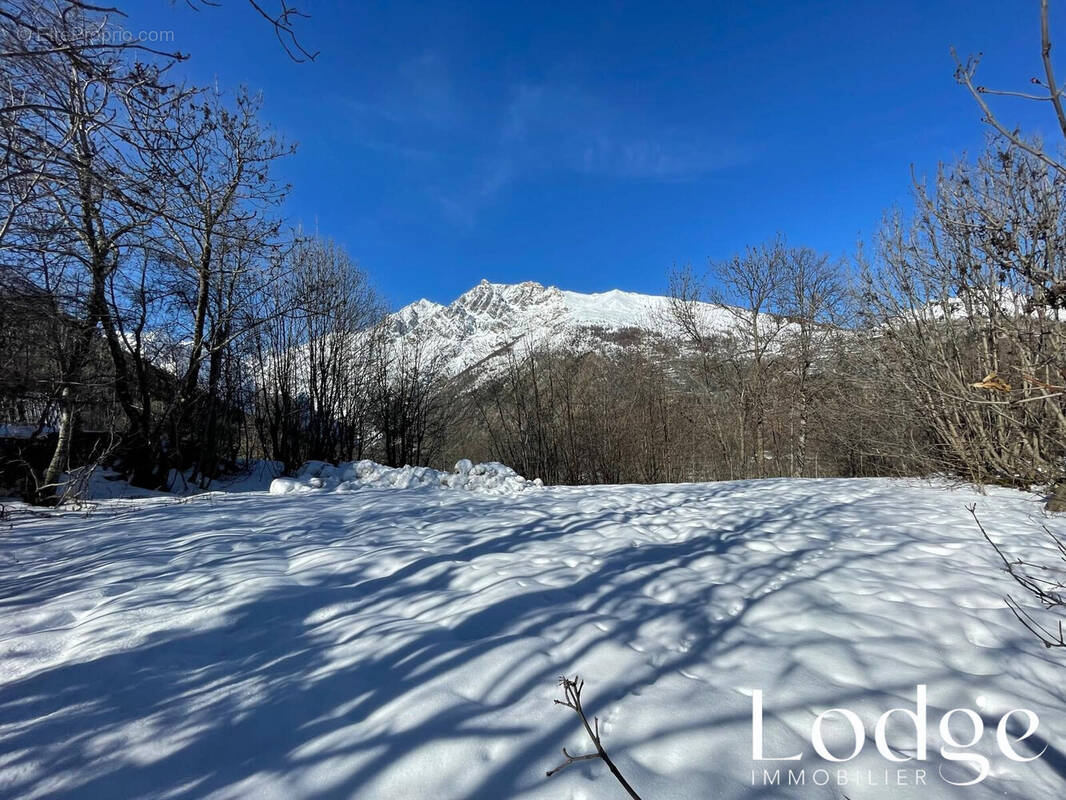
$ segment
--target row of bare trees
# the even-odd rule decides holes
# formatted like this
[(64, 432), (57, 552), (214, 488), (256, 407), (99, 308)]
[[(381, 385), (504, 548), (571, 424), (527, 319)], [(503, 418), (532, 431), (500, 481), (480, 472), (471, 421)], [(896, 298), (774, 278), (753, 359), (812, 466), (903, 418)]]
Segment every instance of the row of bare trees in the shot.
[(592, 483), (657, 482), (690, 478), (693, 459), (700, 451), (681, 438), (680, 433), (691, 429), (682, 408), (685, 399), (677, 391), (670, 391), (666, 365), (656, 358), (650, 344), (634, 339), (621, 348), (588, 350), (577, 347), (549, 349), (525, 346), (510, 355), (504, 370), (466, 394), (448, 432), (448, 443), (454, 456), (464, 451), (474, 457), (504, 461), (524, 474), (540, 477), (550, 483)]
[[(261, 121), (258, 97), (183, 86), (169, 77), (179, 57), (134, 43), (102, 44), (109, 13), (71, 0), (0, 0), (0, 146), (0, 275), (5, 297), (0, 325), (4, 415), (33, 429), (34, 452), (6, 453), (31, 477), (29, 494), (48, 501), (70, 468), (104, 455), (140, 486), (168, 487), (179, 474), (204, 486), (241, 456), (273, 459), (291, 470), (304, 461), (374, 457), (393, 465), (447, 462), (460, 457), (503, 459), (529, 476), (565, 483), (935, 473), (1021, 485), (1057, 483), (1063, 476), (1066, 418), (1062, 315), (1066, 301), (1063, 171), (1057, 156), (1011, 132), (998, 136), (982, 159), (942, 170), (930, 187), (918, 187), (915, 214), (889, 216), (871, 252), (851, 264), (777, 238), (697, 271), (676, 271), (660, 333), (630, 331), (552, 351), (518, 346), (503, 370), (458, 387), (436, 372), (421, 342), (394, 336), (366, 276), (341, 248), (325, 239), (285, 230), (278, 213), (287, 188), (276, 179), (276, 165), (293, 150)], [(960, 64), (959, 78), (981, 99), (970, 64)]]
[(3, 388), (7, 419), (33, 428), (27, 447), (5, 448), (4, 458), (19, 467), (29, 497), (51, 501), (69, 470), (104, 454), (138, 486), (170, 487), (178, 475), (205, 485), (240, 455), (266, 457), (293, 467), (304, 460), (357, 458), (379, 444), (390, 462), (425, 457), (428, 386), (416, 353), (394, 351), (373, 330), (383, 318), (382, 307), (364, 274), (342, 249), (321, 238), (285, 230), (278, 210), (288, 188), (276, 178), (277, 164), (293, 151), (262, 122), (259, 97), (183, 85), (170, 77), (181, 56), (108, 35), (115, 12), (71, 0), (3, 0), (0, 4), (0, 131), (3, 156), (0, 177), (0, 253), (5, 295), (0, 330), (10, 362)]
[(205, 443), (215, 441), (225, 402), (220, 386), (234, 379), (226, 364), (232, 343), (251, 323), (247, 300), (267, 287), (282, 244), (275, 210), (286, 189), (272, 177), (275, 162), (290, 151), (260, 122), (258, 99), (242, 92), (230, 99), (217, 92), (181, 86), (166, 79), (178, 56), (148, 50), (137, 44), (110, 43), (110, 13), (81, 4), (52, 0), (46, 3), (8, 3), (0, 16), (6, 99), (1, 118), (5, 129), (8, 201), (2, 230), (5, 267), (45, 293), (54, 319), (47, 348), (53, 365), (36, 391), (46, 402), (42, 418), (55, 414), (56, 444), (36, 491), (47, 496), (70, 465), (71, 448), (88, 388), (104, 386), (122, 416), (119, 461), (140, 486), (165, 485), (170, 470), (195, 464), (210, 474), (215, 468)]
[(390, 336), (384, 309), (365, 273), (334, 243), (313, 239), (299, 241), (282, 259), (276, 280), (257, 306), (259, 323), (248, 340), (249, 350), (241, 361), (250, 366), (251, 397), (237, 404), (251, 417), (256, 432), (253, 450), (291, 470), (308, 460), (339, 462), (374, 457), (390, 465), (423, 464), (434, 458), (443, 420), (443, 384), (426, 357), (418, 340), (397, 340)]
[(628, 341), (551, 349), (517, 348), (504, 371), (472, 390), (449, 435), (448, 453), (499, 459), (550, 482), (579, 483), (734, 479), (784, 476), (951, 475), (982, 483), (1047, 486), (1059, 483), (1066, 468), (1066, 365), (1062, 311), (1045, 287), (1027, 277), (1036, 264), (1052, 286), (1063, 276), (1064, 230), (1062, 179), (1026, 152), (994, 145), (982, 159), (942, 171), (932, 189), (916, 189), (918, 211), (911, 220), (889, 216), (870, 255), (850, 264), (778, 238), (711, 265), (705, 275), (686, 268), (673, 273), (666, 336), (632, 331)]
[[(671, 317), (687, 346), (675, 353), (662, 346), (650, 355), (587, 353), (575, 358), (539, 353), (512, 362), (509, 374), (474, 404), (490, 438), (490, 452), (553, 480), (656, 480), (814, 475), (947, 474), (982, 483), (1057, 487), (1066, 496), (1066, 181), (1066, 160), (1060, 152), (1001, 123), (990, 101), (1002, 97), (1046, 102), (1066, 138), (1066, 104), (1052, 64), (1048, 1), (1040, 9), (1042, 75), (1025, 91), (994, 90), (976, 83), (977, 59), (957, 60), (956, 79), (971, 92), (993, 134), (982, 157), (942, 168), (930, 185), (917, 182), (913, 215), (889, 214), (868, 255), (860, 252), (851, 265), (779, 238), (712, 265), (704, 276), (686, 268), (671, 276)], [(643, 470), (647, 451), (638, 445), (650, 432), (662, 449), (655, 470)], [(588, 378), (600, 370), (614, 377), (598, 384)], [(652, 415), (633, 413), (637, 408), (656, 409)], [(604, 454), (616, 460), (604, 470)]]
[(671, 308), (673, 320), (694, 352), (687, 378), (696, 396), (706, 404), (705, 414), (719, 444), (723, 465), (732, 477), (809, 474), (808, 465), (810, 430), (816, 403), (816, 390), (833, 368), (830, 356), (844, 346), (840, 336), (848, 329), (848, 287), (843, 263), (805, 247), (789, 247), (782, 236), (768, 243), (752, 247), (728, 260), (712, 264), (707, 275), (698, 278), (689, 267), (672, 275)]

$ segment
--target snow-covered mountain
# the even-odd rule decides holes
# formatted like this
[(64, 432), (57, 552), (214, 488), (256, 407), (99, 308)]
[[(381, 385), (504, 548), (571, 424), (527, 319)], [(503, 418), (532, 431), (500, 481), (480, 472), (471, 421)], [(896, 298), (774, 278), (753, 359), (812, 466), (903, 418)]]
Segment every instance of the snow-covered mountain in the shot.
[[(484, 280), (446, 306), (423, 299), (402, 308), (389, 317), (390, 332), (397, 341), (421, 347), (422, 357), (447, 374), (455, 376), (471, 368), (487, 368), (488, 372), (512, 350), (523, 355), (529, 348), (546, 347), (592, 349), (600, 347), (617, 347), (624, 338), (675, 338), (679, 333), (670, 315), (670, 298), (615, 290), (587, 295), (529, 281), (517, 284), (497, 284)], [(724, 329), (730, 324), (730, 314), (707, 305), (704, 310), (705, 324)]]

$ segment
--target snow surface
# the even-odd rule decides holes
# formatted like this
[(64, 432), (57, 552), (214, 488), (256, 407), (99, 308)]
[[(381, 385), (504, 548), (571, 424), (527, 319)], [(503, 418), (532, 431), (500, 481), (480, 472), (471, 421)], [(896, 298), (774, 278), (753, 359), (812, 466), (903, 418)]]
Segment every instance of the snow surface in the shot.
[(19, 439), (29, 439), (34, 437), (35, 435), (43, 437), (53, 434), (56, 429), (51, 426), (39, 426), (35, 424), (17, 423), (0, 423), (0, 438)]
[[(259, 492), (105, 501), (92, 513), (16, 511), (4, 524), (0, 568), (0, 797), (283, 798), (617, 798), (624, 795), (601, 763), (583, 761), (548, 779), (563, 746), (583, 753), (587, 747), (572, 711), (552, 705), (559, 673), (583, 674), (587, 709), (599, 716), (605, 746), (644, 798), (892, 798), (1057, 800), (1066, 786), (1064, 655), (1036, 644), (1003, 605), (1005, 578), (964, 507), (975, 501), (984, 524), (1010, 551), (1054, 555), (1036, 523), (1066, 535), (1063, 519), (1044, 520), (1036, 496), (1000, 489), (985, 496), (937, 485), (889, 480), (778, 480), (694, 485), (546, 488), (496, 496), (441, 488), (331, 490), (327, 474), (321, 490), (275, 495)], [(765, 788), (751, 785), (752, 690), (765, 690), (767, 753), (803, 752), (806, 770), (822, 765), (811, 752), (810, 725), (819, 711), (841, 705), (858, 713), (871, 737), (875, 719), (888, 708), (914, 706), (916, 684), (929, 685), (929, 785)], [(1026, 764), (1006, 760), (987, 730), (978, 750), (991, 758), (992, 775), (975, 787), (953, 788), (936, 774), (961, 774), (940, 757), (936, 719), (951, 707), (978, 708), (991, 727), (1006, 710), (1024, 706), (1040, 713), (1039, 734), (1027, 741), (1044, 756)], [(847, 767), (881, 774), (888, 765), (870, 743)], [(826, 728), (830, 746), (842, 752), (840, 719)], [(891, 739), (904, 753), (913, 734)]]
[[(92, 504), (96, 501), (117, 499), (134, 500), (138, 499), (186, 497), (204, 494), (206, 490), (192, 481), (189, 473), (183, 474), (173, 469), (170, 475), (170, 491), (165, 492), (140, 488), (130, 485), (122, 474), (112, 469), (92, 466), (87, 477), (85, 496), (77, 501)], [(238, 470), (235, 474), (225, 475), (212, 481), (207, 491), (229, 493), (267, 490), (273, 480), (284, 471), (282, 462), (260, 460), (242, 461), (237, 464)], [(68, 482), (77, 483), (81, 478), (80, 474), (65, 474), (60, 486), (60, 495), (64, 493)]]
[[(517, 284), (500, 284), (483, 281), (446, 306), (423, 299), (402, 308), (390, 316), (391, 334), (395, 343), (419, 344), (425, 362), (451, 377), (475, 366), (504, 368), (506, 361), (499, 357), (514, 350), (522, 357), (528, 350), (541, 347), (564, 348), (577, 346), (588, 349), (609, 345), (610, 334), (628, 330), (637, 330), (655, 336), (679, 338), (680, 334), (670, 316), (670, 298), (615, 290), (587, 295), (529, 281)], [(702, 303), (702, 314), (707, 330), (725, 331), (734, 325), (729, 311)]]

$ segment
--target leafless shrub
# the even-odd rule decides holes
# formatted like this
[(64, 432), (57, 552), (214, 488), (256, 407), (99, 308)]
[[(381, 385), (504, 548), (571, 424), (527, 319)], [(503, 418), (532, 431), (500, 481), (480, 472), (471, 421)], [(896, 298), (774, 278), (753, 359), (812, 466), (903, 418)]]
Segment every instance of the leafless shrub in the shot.
[(1066, 266), (1059, 255), (1066, 246), (1066, 176), (1049, 171), (1045, 165), (1022, 151), (993, 148), (973, 164), (963, 163), (941, 171), (931, 189), (917, 188), (918, 215), (908, 224), (897, 217), (887, 221), (880, 235), (875, 264), (865, 266), (862, 311), (868, 328), (877, 334), (881, 369), (876, 377), (895, 393), (908, 417), (924, 420), (930, 436), (915, 440), (915, 448), (930, 471), (949, 472), (969, 480), (1024, 486), (1055, 483), (1062, 475), (1066, 450), (1066, 399), (1056, 387), (1063, 383), (1062, 364), (1066, 346), (1066, 324), (1062, 310), (1040, 303), (1031, 283), (1016, 265), (1038, 262), (1065, 276)]

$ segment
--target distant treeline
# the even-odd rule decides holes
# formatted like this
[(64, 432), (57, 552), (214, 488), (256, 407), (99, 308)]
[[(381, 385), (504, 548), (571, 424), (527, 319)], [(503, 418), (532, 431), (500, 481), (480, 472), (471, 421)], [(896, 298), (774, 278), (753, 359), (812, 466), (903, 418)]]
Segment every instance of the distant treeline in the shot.
[[(1066, 370), (1062, 316), (1066, 295), (1063, 169), (1038, 146), (1007, 134), (993, 141), (983, 158), (943, 170), (930, 186), (918, 186), (913, 216), (890, 215), (870, 252), (844, 261), (776, 239), (698, 272), (686, 268), (671, 275), (671, 339), (633, 330), (609, 347), (510, 352), (506, 368), (478, 381), (441, 374), (419, 343), (398, 344), (366, 274), (329, 239), (285, 230), (278, 210), (288, 188), (276, 180), (276, 164), (292, 151), (262, 123), (257, 96), (182, 85), (170, 77), (177, 57), (133, 43), (102, 44), (91, 32), (107, 24), (106, 13), (79, 2), (2, 2), (0, 198), (0, 397), (4, 483), (38, 503), (60, 501), (72, 471), (107, 463), (143, 487), (166, 488), (178, 472), (202, 485), (251, 457), (277, 460), (290, 470), (309, 459), (448, 465), (459, 457), (502, 460), (526, 475), (555, 483), (706, 480), (777, 476), (953, 475), (970, 480), (1026, 485), (1061, 481), (1066, 457)], [(708, 307), (733, 316), (727, 333), (704, 318)]]

